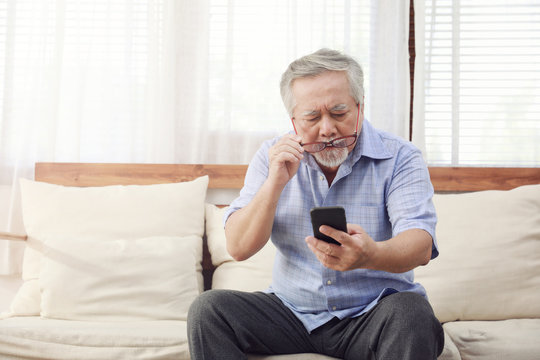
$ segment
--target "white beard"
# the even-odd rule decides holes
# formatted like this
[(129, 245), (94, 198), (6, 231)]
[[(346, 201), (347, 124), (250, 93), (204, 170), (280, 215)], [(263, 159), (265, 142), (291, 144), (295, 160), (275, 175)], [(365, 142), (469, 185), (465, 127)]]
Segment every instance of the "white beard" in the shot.
[(334, 168), (340, 166), (346, 159), (348, 155), (348, 148), (328, 148), (322, 151), (312, 154), (316, 160), (321, 166), (329, 168)]

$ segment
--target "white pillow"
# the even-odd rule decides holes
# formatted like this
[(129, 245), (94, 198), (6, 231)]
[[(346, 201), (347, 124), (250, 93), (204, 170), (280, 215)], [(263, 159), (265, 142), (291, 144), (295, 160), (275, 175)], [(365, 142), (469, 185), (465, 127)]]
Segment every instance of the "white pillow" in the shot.
[(199, 293), (196, 264), (200, 262), (202, 254), (201, 238), (197, 236), (177, 237), (158, 236), (149, 238), (121, 239), (114, 240), (98, 238), (89, 235), (75, 238), (58, 236), (45, 240), (45, 249), (40, 277), (41, 297), (41, 315), (48, 318), (95, 321), (150, 320), (187, 320), (187, 313), (189, 306)]
[(431, 303), (437, 316), (441, 322), (460, 320), (500, 320), (516, 318), (540, 318), (540, 263), (537, 258), (540, 253), (540, 184), (520, 187), (509, 191), (488, 191), (459, 194), (436, 194), (433, 199), (437, 211), (438, 221), (436, 233), (441, 254), (426, 266), (415, 269), (417, 281), (424, 285)]
[(226, 246), (226, 242), (224, 230), (223, 219), (227, 207), (220, 208), (215, 205), (206, 203), (205, 206), (205, 222), (207, 241), (209, 252), (211, 255), (211, 261), (214, 266), (218, 266), (227, 261), (233, 261), (233, 259), (228, 252)]
[(244, 291), (261, 291), (267, 289), (271, 283), (272, 275), (273, 262), (276, 250), (271, 240), (258, 252), (250, 258), (244, 261), (238, 262), (233, 260), (226, 250), (226, 240), (223, 225), (223, 218), (226, 208), (221, 209), (211, 204), (206, 204), (206, 231), (209, 250), (212, 258), (212, 263), (217, 266), (214, 272), (212, 280), (212, 289), (228, 289)]
[[(11, 315), (39, 315), (41, 299), (39, 297), (40, 290), (39, 283), (43, 254), (47, 247), (46, 241), (61, 241), (58, 239), (73, 239), (70, 241), (86, 241), (91, 237), (96, 241), (125, 241), (157, 237), (179, 238), (195, 236), (202, 239), (204, 228), (204, 201), (209, 178), (207, 176), (188, 182), (167, 184), (91, 187), (68, 187), (21, 179), (21, 186), (23, 219), (28, 238), (23, 265), (23, 276), (24, 283), (11, 305)], [(202, 275), (198, 275), (199, 290), (202, 290)], [(200, 258), (197, 262), (197, 269), (200, 274)], [(181, 259), (170, 257), (175, 261), (183, 261)]]

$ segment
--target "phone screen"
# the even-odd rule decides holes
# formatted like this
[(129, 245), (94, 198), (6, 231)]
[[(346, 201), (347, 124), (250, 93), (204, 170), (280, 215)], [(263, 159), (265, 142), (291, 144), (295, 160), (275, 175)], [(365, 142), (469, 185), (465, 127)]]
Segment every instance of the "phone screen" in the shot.
[(321, 233), (319, 229), (321, 225), (327, 225), (342, 231), (347, 232), (347, 225), (344, 208), (340, 206), (332, 206), (328, 207), (315, 207), (310, 210), (311, 220), (313, 229), (314, 237), (327, 242), (336, 244), (341, 245), (339, 242), (332, 238)]

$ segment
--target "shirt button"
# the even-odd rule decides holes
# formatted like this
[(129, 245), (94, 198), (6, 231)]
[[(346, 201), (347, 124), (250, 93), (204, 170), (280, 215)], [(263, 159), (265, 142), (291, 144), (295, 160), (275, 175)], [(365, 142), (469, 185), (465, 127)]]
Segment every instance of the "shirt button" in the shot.
[(325, 178), (324, 175), (321, 175), (320, 178), (321, 181), (324, 181)]
[(331, 279), (330, 281), (329, 279), (327, 282), (327, 285), (331, 285), (332, 283)]
[(333, 306), (332, 309), (334, 311), (338, 308), (335, 306)]

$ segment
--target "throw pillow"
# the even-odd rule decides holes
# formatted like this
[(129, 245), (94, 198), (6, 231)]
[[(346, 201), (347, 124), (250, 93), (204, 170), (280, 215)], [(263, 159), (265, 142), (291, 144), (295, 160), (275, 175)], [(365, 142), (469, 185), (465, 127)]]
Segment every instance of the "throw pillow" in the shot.
[(217, 266), (214, 272), (212, 280), (212, 289), (229, 289), (245, 291), (261, 291), (267, 289), (271, 283), (273, 262), (276, 250), (271, 240), (258, 252), (247, 260), (239, 262), (234, 260), (228, 253), (226, 247), (226, 241), (223, 223), (223, 218), (226, 208), (219, 208), (211, 204), (206, 204), (206, 229), (209, 251), (214, 265)]
[[(45, 288), (40, 288), (40, 277), (45, 254), (53, 244), (57, 245), (61, 242), (69, 241), (86, 245), (93, 240), (97, 242), (114, 241), (130, 241), (154, 238), (190, 238), (194, 236), (201, 239), (204, 231), (204, 202), (208, 181), (207, 176), (189, 182), (151, 185), (108, 186), (98, 187), (69, 187), (38, 182), (22, 179), (21, 185), (23, 220), (28, 237), (24, 258), (22, 275), (24, 283), (11, 305), (11, 315), (39, 315), (41, 299), (35, 297)], [(198, 291), (202, 289), (202, 275), (198, 276)], [(200, 274), (200, 259), (197, 260), (197, 270)], [(170, 260), (179, 261), (183, 260), (171, 256)], [(195, 245), (193, 241), (188, 240), (188, 244)]]
[(89, 321), (158, 320), (186, 320), (189, 306), (199, 293), (196, 266), (202, 255), (202, 247), (201, 238), (194, 235), (183, 237), (156, 236), (147, 238), (125, 239), (109, 239), (97, 238), (90, 235), (75, 238), (59, 236), (44, 240), (45, 248), (40, 276), (41, 300), (41, 316), (49, 318)]
[(540, 185), (529, 185), (506, 191), (487, 191), (458, 194), (436, 194), (433, 199), (437, 211), (438, 219), (436, 234), (441, 254), (426, 266), (415, 269), (417, 280), (426, 288), (429, 299), (440, 322), (460, 320), (500, 320), (516, 318), (536, 318), (540, 313), (540, 263), (537, 258), (540, 251)]

